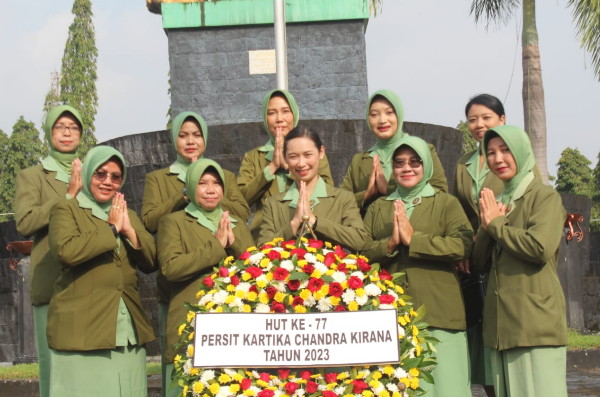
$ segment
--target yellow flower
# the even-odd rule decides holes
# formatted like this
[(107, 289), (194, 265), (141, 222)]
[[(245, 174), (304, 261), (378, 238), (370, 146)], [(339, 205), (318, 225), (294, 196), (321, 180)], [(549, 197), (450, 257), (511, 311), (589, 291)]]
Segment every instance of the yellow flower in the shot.
[(392, 397), (401, 397), (403, 396), (399, 393), (401, 392), (396, 391), (394, 393), (393, 391)]
[(260, 289), (264, 289), (267, 285), (267, 281), (263, 279), (264, 280), (257, 280), (256, 283), (257, 287), (262, 288)]
[(365, 290), (362, 288), (358, 288), (357, 290), (356, 288), (356, 292), (355, 290), (357, 296), (360, 297), (364, 296), (365, 294)]
[(280, 291), (279, 291), (275, 293), (274, 299), (275, 301), (280, 302), (282, 303), (284, 300), (286, 296), (286, 294)]
[(230, 384), (230, 389), (232, 393), (237, 393), (240, 389), (240, 385), (238, 384), (232, 384), (231, 386)]
[(273, 279), (273, 273), (270, 272), (265, 275), (265, 276), (268, 281), (272, 281)]
[(417, 378), (412, 378), (410, 381), (410, 388), (415, 389), (417, 389), (419, 386), (419, 379)]
[(394, 367), (390, 366), (391, 365), (386, 365), (383, 369), (383, 373), (388, 376), (391, 376), (395, 372)]
[(193, 318), (194, 318), (196, 313), (192, 311), (188, 311), (186, 318), (187, 323), (188, 322), (191, 322)]
[(397, 293), (401, 295), (403, 295), (405, 293), (404, 289), (400, 286), (397, 285), (394, 287)]
[(411, 321), (410, 316), (406, 314), (405, 313), (404, 318), (406, 322), (406, 323), (410, 323)]
[(410, 316), (415, 317), (419, 316), (418, 315), (418, 313), (411, 308), (409, 312)]
[(237, 382), (241, 382), (243, 380), (244, 376), (236, 372), (233, 376), (233, 379)]
[(242, 275), (242, 279), (243, 281), (247, 281), (250, 280), (251, 276), (248, 272), (244, 272)]
[(226, 291), (230, 292), (234, 292), (235, 290), (235, 286), (231, 284), (230, 284), (226, 286)]
[(304, 289), (300, 291), (299, 296), (304, 300), (306, 300), (312, 296), (311, 291), (307, 289)]
[(313, 253), (317, 252), (317, 249), (313, 247), (309, 247), (311, 246), (307, 247), (306, 246), (306, 251), (312, 253)]
[(319, 291), (315, 291), (313, 294), (314, 297), (317, 301), (323, 298), (326, 294), (324, 294), (320, 289)]
[(269, 386), (268, 382), (263, 381), (262, 379), (258, 379), (257, 381), (256, 379), (256, 384), (261, 387), (264, 388), (268, 387)]
[(359, 308), (358, 303), (355, 301), (353, 301), (348, 304), (348, 310), (351, 311), (357, 311)]
[(293, 307), (295, 308), (294, 309), (295, 313), (306, 313), (307, 311), (306, 307), (302, 305), (297, 305)]
[(271, 245), (275, 245), (280, 242), (284, 241), (285, 240), (281, 237), (277, 237), (272, 240)]
[(325, 247), (328, 248), (332, 248), (332, 244), (330, 242), (326, 241), (325, 243)]
[(290, 252), (288, 251), (284, 251), (280, 252), (281, 257), (284, 259), (288, 259), (290, 256)]
[(196, 294), (196, 298), (200, 298), (206, 294), (207, 293), (203, 290), (199, 290)]
[(363, 390), (361, 394), (363, 395), (361, 396), (368, 397), (373, 397), (373, 395), (374, 395), (372, 391), (367, 389), (368, 390)]
[(182, 335), (184, 330), (185, 329), (187, 324), (183, 323), (185, 324), (181, 324), (178, 329), (178, 335)]
[(404, 377), (400, 379), (400, 382), (405, 384), (406, 388), (410, 387), (410, 380), (406, 377)]
[(345, 280), (340, 283), (342, 287), (344, 290), (348, 289), (348, 284), (347, 280)]
[(406, 306), (406, 302), (401, 298), (398, 298), (397, 301), (400, 306)]
[(189, 344), (187, 349), (187, 353), (188, 357), (192, 357), (194, 353), (194, 346), (193, 344)]
[(413, 325), (412, 328), (412, 333), (413, 337), (416, 337), (419, 333), (419, 331), (417, 327)]
[[(349, 373), (347, 372), (342, 372), (338, 374), (337, 379), (339, 380), (343, 380), (349, 377)], [(327, 245), (327, 242), (326, 243)]]
[(378, 287), (383, 291), (387, 291), (387, 287), (381, 283), (379, 282), (375, 284), (378, 286), (376, 287)]
[(300, 267), (304, 267), (309, 262), (305, 261), (307, 260), (301, 259), (297, 261), (297, 266)]
[(182, 358), (182, 356), (178, 354), (174, 357), (174, 362), (175, 364), (181, 360)]
[(200, 370), (201, 369), (197, 368), (191, 367), (189, 373), (193, 376), (197, 376), (199, 374)]
[(225, 300), (226, 305), (227, 304), (231, 304), (235, 300), (235, 296), (233, 295), (228, 295)]
[(376, 380), (377, 380), (381, 379), (382, 375), (382, 373), (378, 371), (374, 371), (372, 374), (372, 378)]
[(341, 299), (340, 297), (331, 296), (330, 298), (329, 296), (330, 303), (335, 306), (336, 306), (340, 303)]
[(418, 377), (420, 373), (420, 371), (416, 368), (412, 367), (408, 372), (412, 377)]
[(235, 293), (235, 297), (242, 299), (244, 299), (246, 297), (247, 293), (243, 290), (236, 290)]
[(371, 301), (374, 306), (379, 306), (380, 303), (378, 299), (377, 298), (373, 298)]
[(211, 309), (214, 305), (215, 304), (214, 301), (210, 301), (208, 302), (207, 302), (205, 306), (207, 310), (208, 309)]
[(323, 284), (320, 289), (320, 291), (325, 297), (329, 292), (329, 284)]
[(204, 386), (201, 382), (197, 381), (193, 383), (192, 389), (193, 393), (202, 393), (203, 389), (204, 391)]
[(261, 291), (259, 295), (259, 301), (260, 303), (267, 304), (269, 301), (269, 297), (267, 293), (263, 291)]
[(390, 395), (388, 391), (386, 390), (384, 390), (379, 393), (379, 397), (390, 397)]
[(317, 261), (322, 262), (324, 261), (324, 256), (321, 254), (316, 254), (315, 257)]
[(225, 373), (223, 373), (219, 376), (218, 381), (220, 384), (229, 383), (232, 381), (231, 377)]
[(247, 295), (246, 299), (249, 301), (254, 302), (258, 297), (257, 293), (253, 291), (251, 291), (247, 293)]
[(248, 389), (244, 390), (243, 394), (246, 396), (254, 396), (255, 394), (255, 392), (251, 389)]
[(370, 387), (375, 388), (379, 387), (380, 383), (378, 380), (373, 379), (373, 380), (370, 381), (369, 384)]
[(248, 313), (252, 312), (252, 309), (250, 305), (246, 304), (244, 304), (242, 308), (242, 312), (244, 313)]
[(224, 265), (226, 266), (231, 264), (231, 263), (235, 258), (232, 256), (228, 256), (224, 261)]
[(359, 379), (363, 379), (365, 377), (366, 373), (362, 371), (358, 373), (356, 378)]
[(187, 385), (184, 385), (182, 392), (182, 396), (186, 396), (188, 392), (188, 388), (189, 389)]
[(311, 274), (310, 277), (319, 278), (321, 278), (322, 274), (321, 272), (315, 269)]
[(248, 252), (257, 251), (257, 248), (254, 246), (250, 247), (246, 250)]
[(215, 311), (217, 313), (221, 313), (223, 312), (223, 308), (224, 307), (220, 306), (216, 308)]
[(415, 347), (415, 354), (417, 357), (421, 355), (422, 351), (422, 346), (419, 344), (418, 343)]
[(209, 387), (210, 392), (214, 395), (215, 394), (217, 394), (220, 389), (220, 385), (219, 384), (215, 382), (216, 383), (212, 383)]

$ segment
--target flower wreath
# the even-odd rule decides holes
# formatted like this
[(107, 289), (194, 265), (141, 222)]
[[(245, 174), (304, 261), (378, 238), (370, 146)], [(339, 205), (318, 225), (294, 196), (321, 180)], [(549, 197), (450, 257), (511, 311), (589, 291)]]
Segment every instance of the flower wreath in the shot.
[[(197, 304), (187, 303), (188, 310), (187, 321), (177, 329), (182, 340), (176, 346), (181, 353), (174, 358), (174, 381), (183, 389), (182, 396), (207, 397), (252, 396), (265, 397), (301, 397), (305, 396), (342, 397), (395, 397), (420, 395), (424, 391), (419, 387), (421, 380), (432, 382), (431, 372), (436, 365), (433, 344), (437, 341), (429, 333), (423, 320), (424, 308), (414, 310), (409, 296), (405, 295), (403, 288), (395, 283), (401, 274), (391, 275), (377, 264), (371, 265), (365, 257), (346, 253), (340, 246), (303, 237), (298, 244), (293, 240), (288, 241), (278, 238), (260, 248), (250, 247), (237, 259), (228, 257), (209, 275), (201, 281)], [(295, 369), (279, 369), (276, 374), (247, 369), (202, 369), (192, 367), (194, 330), (194, 319), (197, 312), (292, 313), (373, 310), (380, 309), (397, 308), (400, 351), (400, 363), (393, 365), (347, 367), (348, 371), (334, 372), (327, 368)]]

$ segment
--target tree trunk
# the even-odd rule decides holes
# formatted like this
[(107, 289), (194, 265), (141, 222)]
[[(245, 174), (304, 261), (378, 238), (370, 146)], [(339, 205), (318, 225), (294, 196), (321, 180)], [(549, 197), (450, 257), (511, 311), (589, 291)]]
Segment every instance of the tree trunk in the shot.
[(522, 95), (524, 111), (524, 120), (525, 130), (529, 133), (537, 165), (541, 176), (544, 183), (548, 183), (547, 158), (546, 129), (546, 119), (544, 93), (542, 78), (540, 57), (536, 24), (535, 11), (535, 0), (523, 0), (523, 17), (522, 50), (523, 84)]

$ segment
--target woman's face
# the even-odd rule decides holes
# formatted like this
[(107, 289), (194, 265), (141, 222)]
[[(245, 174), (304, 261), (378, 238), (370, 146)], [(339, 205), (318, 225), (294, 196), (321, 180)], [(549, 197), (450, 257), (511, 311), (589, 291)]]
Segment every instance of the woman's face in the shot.
[(422, 162), (419, 156), (413, 149), (406, 147), (399, 150), (393, 160), (393, 171), (396, 182), (403, 188), (411, 188), (417, 185), (422, 180), (424, 172)]
[(69, 113), (65, 113), (59, 117), (52, 127), (52, 144), (55, 149), (56, 150), (63, 153), (69, 153), (76, 150), (80, 142), (81, 132), (77, 119)]
[(201, 207), (207, 210), (213, 210), (217, 208), (223, 198), (223, 186), (217, 173), (213, 171), (206, 171), (199, 180), (196, 190), (196, 201)]
[(472, 137), (478, 142), (482, 141), (484, 133), (489, 129), (501, 125), (505, 125), (505, 115), (500, 116), (488, 107), (478, 104), (473, 104), (469, 109), (467, 116), (467, 125)]
[(508, 181), (516, 175), (517, 171), (517, 165), (513, 155), (501, 137), (495, 137), (490, 139), (488, 143), (486, 152), (488, 165), (492, 172), (503, 181)]
[(205, 143), (202, 132), (198, 123), (194, 121), (188, 120), (183, 123), (178, 134), (176, 146), (179, 155), (189, 162), (196, 160), (203, 155), (205, 148)]
[(110, 160), (98, 167), (98, 168), (94, 173), (91, 180), (90, 190), (95, 200), (100, 203), (105, 203), (111, 200), (120, 189), (123, 177), (123, 173), (119, 162)]
[(398, 128), (398, 119), (393, 105), (387, 100), (379, 97), (372, 102), (369, 108), (369, 114), (368, 121), (372, 132), (380, 139), (388, 139), (394, 136)]
[(284, 137), (288, 134), (290, 130), (294, 128), (294, 115), (289, 104), (288, 104), (287, 100), (280, 96), (274, 96), (269, 101), (267, 107), (267, 125), (270, 134), (275, 137), (277, 132), (281, 131)]
[(319, 168), (319, 161), (324, 157), (325, 151), (324, 145), (318, 149), (316, 145), (310, 138), (304, 137), (298, 137), (287, 142), (285, 155), (289, 170), (293, 177), (297, 181), (304, 181), (308, 183), (312, 181), (318, 174)]

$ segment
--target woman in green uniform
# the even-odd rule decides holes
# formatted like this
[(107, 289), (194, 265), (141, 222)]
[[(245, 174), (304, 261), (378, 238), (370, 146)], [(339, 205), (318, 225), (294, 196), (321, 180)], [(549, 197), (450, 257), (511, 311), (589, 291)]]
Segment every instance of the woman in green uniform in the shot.
[(473, 233), (469, 222), (456, 198), (433, 187), (429, 182), (433, 174), (433, 164), (428, 144), (418, 137), (406, 137), (392, 153), (393, 173), (398, 188), (387, 197), (378, 199), (369, 208), (364, 220), (373, 242), (363, 253), (373, 262), (378, 262), (391, 273), (400, 272), (404, 273), (403, 283), (407, 294), (412, 296), (416, 307), (425, 305), (426, 313), (424, 320), (431, 326), (430, 331), (441, 343), (436, 345), (438, 366), (432, 372), (435, 384), (420, 384), (429, 396), (471, 396), (464, 305), (455, 263), (468, 257), (472, 248)]
[[(208, 143), (208, 128), (203, 118), (195, 112), (182, 112), (173, 119), (171, 130), (171, 138), (173, 146), (177, 154), (177, 159), (171, 166), (149, 173), (146, 177), (141, 213), (143, 222), (147, 230), (153, 233), (157, 233), (160, 217), (185, 208), (190, 201), (184, 191), (187, 170), (191, 163), (203, 157)], [(224, 169), (224, 182), (226, 186), (227, 195), (223, 199), (222, 206), (245, 222), (250, 217), (250, 208), (238, 188), (235, 174)], [(159, 270), (157, 277), (159, 332), (159, 340), (161, 347), (161, 356), (166, 348), (165, 335), (166, 319), (170, 290), (169, 286)], [(169, 385), (166, 383), (167, 375), (163, 364), (163, 391)]]
[(145, 344), (154, 339), (151, 325), (143, 309), (139, 292), (137, 270), (152, 272), (156, 267), (155, 260), (156, 252), (154, 239), (145, 229), (133, 210), (128, 210), (124, 196), (119, 191), (125, 179), (126, 166), (122, 155), (115, 149), (99, 145), (88, 152), (82, 166), (82, 190), (74, 199), (61, 201), (51, 210), (49, 228), (49, 244), (51, 253), (58, 259), (61, 269), (49, 307), (47, 333), (51, 356), (52, 372), (50, 383), (50, 395), (63, 397), (98, 396), (147, 396), (146, 356)]
[(566, 303), (557, 273), (557, 258), (565, 216), (561, 198), (555, 190), (534, 177), (535, 160), (529, 139), (525, 131), (515, 126), (500, 126), (489, 129), (485, 134), (483, 144), (489, 169), (505, 184), (498, 203), (493, 190), (482, 188), (479, 202), (481, 226), (477, 233), (473, 255), (475, 271), (490, 272), (487, 292), (484, 303), (483, 334), (485, 346), (491, 349), (491, 366), (496, 396), (560, 397), (567, 396), (566, 383), (566, 347), (567, 340)]
[[(362, 215), (366, 212), (368, 205), (379, 197), (386, 196), (395, 190), (395, 184), (392, 172), (392, 154), (400, 140), (409, 134), (402, 132), (402, 127), (404, 119), (404, 112), (402, 104), (398, 96), (390, 90), (378, 90), (372, 94), (368, 101), (366, 114), (366, 118), (369, 128), (376, 138), (376, 144), (366, 152), (355, 154), (339, 188), (353, 192), (357, 204), (360, 208)], [(430, 182), (432, 186), (447, 193), (448, 187), (443, 167), (436, 153), (434, 146), (430, 144), (429, 147), (433, 161), (433, 175)]]
[(349, 192), (329, 186), (319, 174), (320, 164), (325, 156), (325, 149), (318, 134), (306, 127), (295, 127), (285, 138), (283, 150), (288, 169), (295, 182), (287, 191), (276, 194), (264, 201), (263, 216), (258, 243), (263, 244), (277, 237), (288, 239), (295, 238), (301, 230), (304, 217), (307, 217), (313, 231), (319, 239), (339, 244), (348, 249), (355, 251), (361, 250), (368, 238), (355, 201)]
[[(278, 193), (285, 192), (293, 183), (283, 150), (283, 142), (288, 133), (299, 123), (299, 110), (294, 97), (286, 90), (278, 89), (270, 92), (266, 95), (263, 101), (262, 111), (264, 126), (270, 137), (269, 141), (264, 145), (247, 152), (244, 156), (237, 179), (239, 188), (250, 206), (255, 206), (255, 212), (250, 229), (255, 240), (258, 236), (262, 220), (262, 210), (265, 200), (269, 197)], [(327, 184), (334, 185), (326, 155), (320, 163), (319, 174)]]
[[(179, 325), (186, 321), (188, 311), (183, 303), (195, 301), (201, 280), (223, 259), (230, 255), (236, 257), (255, 244), (243, 219), (233, 216), (221, 206), (226, 193), (223, 169), (215, 162), (207, 159), (200, 159), (189, 166), (186, 176), (186, 188), (189, 193), (190, 202), (184, 209), (163, 217), (159, 223), (158, 238), (158, 258), (163, 274), (171, 284), (171, 293), (168, 308), (165, 358), (167, 363), (167, 374), (172, 374), (173, 362), (176, 352), (173, 346), (179, 341), (178, 330)], [(168, 380), (166, 396), (181, 396), (181, 388), (173, 387)]]
[[(480, 192), (483, 187), (490, 189), (496, 194), (503, 191), (503, 182), (490, 171), (487, 165), (481, 144), (485, 132), (490, 128), (505, 124), (505, 113), (503, 105), (499, 99), (489, 94), (481, 94), (470, 99), (465, 108), (465, 113), (467, 120), (467, 126), (473, 139), (479, 144), (479, 148), (462, 156), (457, 163), (454, 186), (454, 194), (458, 199), (469, 220), (474, 231), (479, 229), (479, 214), (478, 203)], [(471, 367), (471, 384), (483, 384), (488, 397), (494, 397), (493, 381), (490, 374), (491, 369), (488, 354), (484, 351), (482, 336), (481, 321), (467, 329)], [(465, 279), (476, 280), (482, 276), (478, 274), (471, 274), (469, 259), (458, 262), (458, 269)]]
[(49, 254), (48, 239), (48, 225), (51, 208), (62, 199), (75, 197), (81, 189), (81, 164), (77, 152), (82, 132), (82, 118), (77, 110), (67, 105), (61, 105), (49, 110), (43, 126), (46, 140), (50, 148), (50, 155), (42, 160), (41, 164), (22, 170), (17, 174), (15, 208), (16, 227), (18, 232), (25, 236), (33, 236), (33, 247), (31, 255), (31, 281), (30, 298), (33, 305), (36, 343), (39, 366), (39, 389), (41, 397), (48, 397), (51, 366), (46, 334), (48, 307), (60, 268), (59, 262)]

